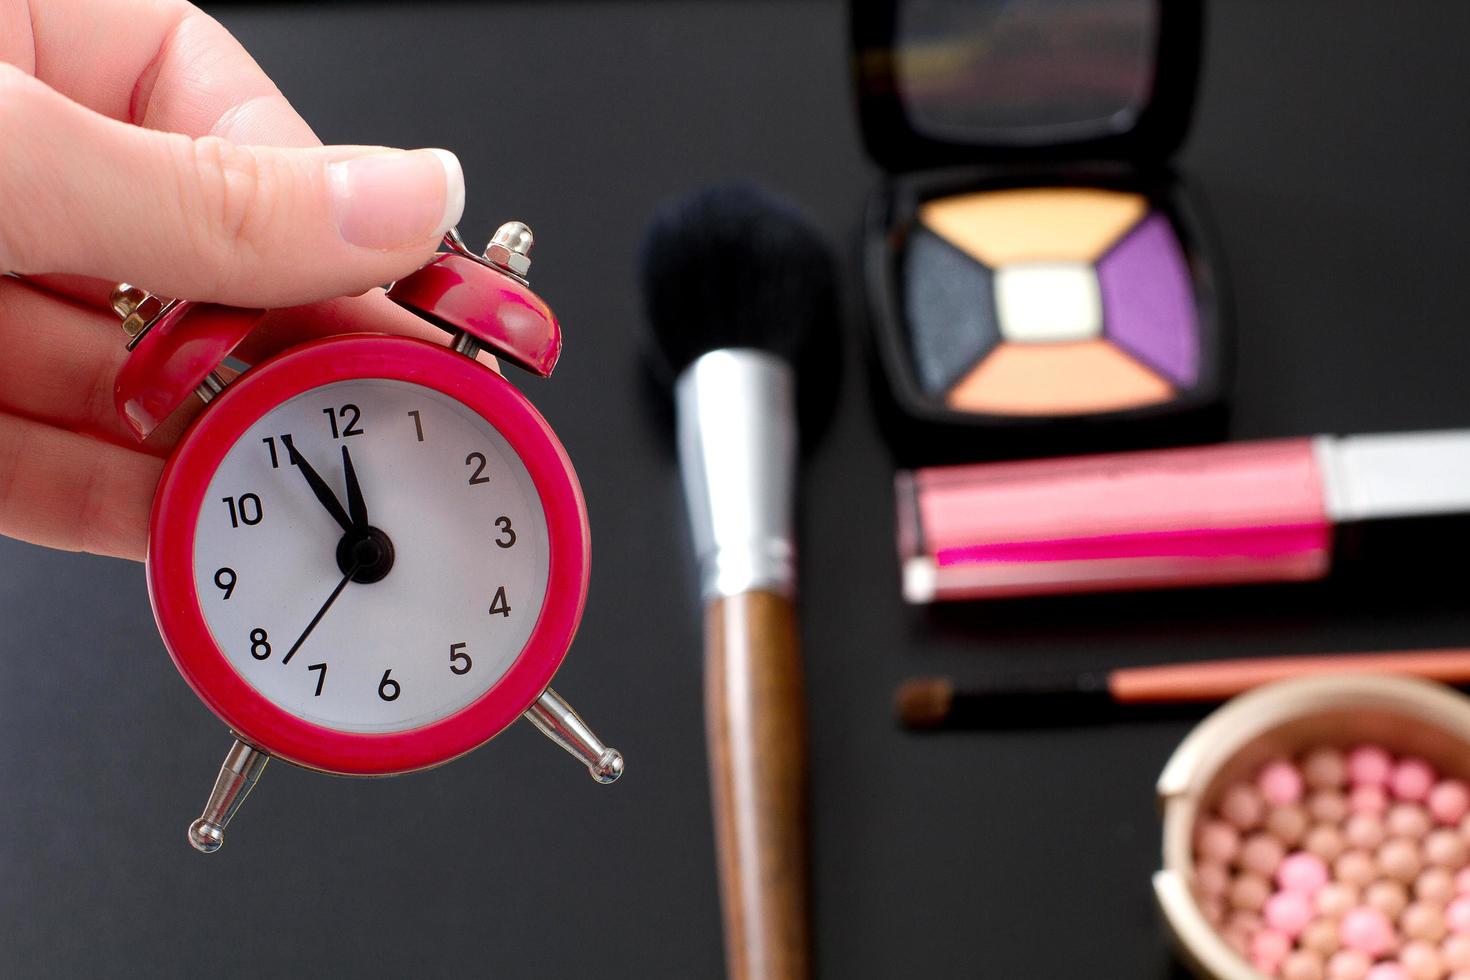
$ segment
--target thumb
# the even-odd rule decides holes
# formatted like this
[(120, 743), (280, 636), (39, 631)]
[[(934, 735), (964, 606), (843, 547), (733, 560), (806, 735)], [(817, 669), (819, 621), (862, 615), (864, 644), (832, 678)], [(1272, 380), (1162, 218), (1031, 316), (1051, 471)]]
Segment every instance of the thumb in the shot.
[(0, 64), (0, 131), (8, 135), (0, 151), (0, 201), (10, 202), (0, 229), (0, 272), (79, 274), (133, 282), (163, 295), (246, 306), (281, 307), (361, 292), (403, 276), (424, 263), (463, 212), (463, 175), (456, 157), (446, 150), (399, 150), (371, 147), (282, 148), (238, 145), (213, 137), (198, 139), (134, 127), (89, 111), (19, 70)]

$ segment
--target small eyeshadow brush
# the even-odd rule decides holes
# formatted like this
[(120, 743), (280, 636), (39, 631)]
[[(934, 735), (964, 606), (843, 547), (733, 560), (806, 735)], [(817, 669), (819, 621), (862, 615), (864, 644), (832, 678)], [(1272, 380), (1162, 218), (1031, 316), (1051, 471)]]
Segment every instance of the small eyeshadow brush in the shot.
[(899, 685), (894, 703), (900, 722), (908, 729), (985, 729), (1077, 726), (1111, 721), (1198, 716), (1204, 708), (1266, 683), (1301, 676), (1356, 674), (1397, 674), (1414, 676), (1456, 686), (1470, 685), (1470, 647), (1414, 651), (1205, 661), (1082, 672), (1027, 673), (1001, 676), (984, 683), (960, 688), (949, 678), (913, 678)]

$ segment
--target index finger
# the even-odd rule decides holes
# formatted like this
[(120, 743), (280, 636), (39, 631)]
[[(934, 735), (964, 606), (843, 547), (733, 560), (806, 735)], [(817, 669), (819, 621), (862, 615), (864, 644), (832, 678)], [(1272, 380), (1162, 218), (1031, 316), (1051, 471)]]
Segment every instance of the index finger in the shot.
[(197, 137), (216, 135), (241, 145), (314, 146), (321, 142), (269, 78), (233, 36), (213, 18), (183, 0), (49, 0), (41, 5), (23, 0), (0, 0), (0, 24), (26, 23), (29, 8), (30, 38), (25, 30), (0, 31), (0, 58), (22, 67), (74, 101), (116, 119), (145, 127)]

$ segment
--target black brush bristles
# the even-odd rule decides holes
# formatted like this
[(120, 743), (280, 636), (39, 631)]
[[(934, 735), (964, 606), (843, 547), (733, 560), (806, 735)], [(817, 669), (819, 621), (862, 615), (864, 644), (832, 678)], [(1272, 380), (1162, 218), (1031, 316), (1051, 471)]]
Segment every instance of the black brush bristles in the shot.
[(653, 217), (643, 243), (640, 272), (647, 317), (660, 359), (671, 378), (702, 354), (721, 348), (756, 348), (773, 352), (800, 366), (815, 343), (833, 333), (836, 317), (834, 263), (827, 245), (795, 207), (746, 182), (711, 185), (664, 206)]

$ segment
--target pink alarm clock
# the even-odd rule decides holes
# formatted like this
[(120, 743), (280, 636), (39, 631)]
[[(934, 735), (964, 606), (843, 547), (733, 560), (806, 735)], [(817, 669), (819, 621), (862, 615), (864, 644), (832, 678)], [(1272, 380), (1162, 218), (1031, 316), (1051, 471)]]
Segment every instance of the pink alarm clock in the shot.
[(113, 293), (132, 351), (116, 378), (116, 407), (141, 440), (193, 395), (207, 404), (177, 444), (160, 477), (151, 514), (146, 567), (150, 598), (162, 639), (184, 679), (236, 737), (203, 814), (189, 828), (189, 841), (202, 852), (219, 849), (224, 829), (271, 756), (328, 773), (370, 776), (400, 773), (439, 765), (482, 745), (523, 714), (607, 783), (621, 775), (623, 762), (548, 685), (573, 641), (588, 589), (589, 529), (581, 487), (563, 446), (522, 393), (475, 358), (481, 348), (541, 376), (550, 376), (561, 350), (560, 329), (550, 309), (526, 284), (532, 235), (526, 225), (511, 221), (498, 229), (484, 255), (472, 253), (452, 230), (447, 250), (389, 289), (389, 297), (449, 332), (450, 344), (362, 332), (302, 343), (225, 380), (216, 370), (259, 321), (264, 312), (158, 299), (123, 283)]

